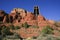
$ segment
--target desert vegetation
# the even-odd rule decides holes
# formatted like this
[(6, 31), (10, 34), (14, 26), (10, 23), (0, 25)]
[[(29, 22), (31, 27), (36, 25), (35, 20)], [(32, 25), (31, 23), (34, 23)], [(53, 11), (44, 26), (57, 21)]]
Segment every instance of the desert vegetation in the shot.
[(49, 25), (45, 27), (42, 31), (42, 33), (47, 34), (53, 34), (53, 30)]
[[(21, 29), (21, 28), (24, 27), (25, 29), (28, 29), (29, 27), (36, 28), (38, 29), (39, 27), (34, 25), (29, 25), (25, 22), (24, 24), (21, 25), (23, 27), (11, 25), (8, 27), (4, 25), (0, 26), (0, 34), (1, 36), (0, 37), (1, 40), (7, 40), (8, 37), (7, 36), (10, 36), (12, 38), (12, 37), (17, 38), (21, 40), (60, 40), (60, 36), (54, 36), (53, 34), (54, 34), (53, 31), (56, 30), (50, 27), (48, 24), (47, 26), (44, 27), (41, 32), (39, 31), (39, 36), (35, 37), (34, 36), (32, 37), (25, 38), (26, 39), (22, 38), (17, 33), (12, 33), (12, 32), (10, 32), (10, 30), (18, 30), (18, 29)], [(11, 35), (11, 36), (10, 36)]]

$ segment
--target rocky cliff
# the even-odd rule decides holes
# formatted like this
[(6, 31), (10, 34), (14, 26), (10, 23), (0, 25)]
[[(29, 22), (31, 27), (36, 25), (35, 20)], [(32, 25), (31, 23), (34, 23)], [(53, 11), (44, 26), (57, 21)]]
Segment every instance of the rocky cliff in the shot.
[[(11, 24), (15, 26), (19, 26), (23, 28), (19, 29), (18, 31), (14, 30), (23, 38), (25, 38), (34, 36), (38, 36), (39, 35), (39, 31), (41, 31), (44, 27), (45, 26), (49, 25), (54, 29), (56, 29), (55, 24), (54, 26), (55, 22), (56, 21), (50, 20), (48, 20), (40, 14), (39, 13), (36, 17), (34, 13), (26, 11), (26, 10), (19, 8), (15, 8), (10, 12), (12, 13), (7, 14), (2, 10), (0, 10), (0, 22), (4, 23), (2, 24), (0, 24), (0, 26), (3, 25), (10, 26)], [(31, 27), (26, 29), (24, 28), (21, 26), (24, 22), (25, 23), (26, 21), (29, 25), (38, 26), (40, 28), (33, 28)], [(10, 23), (10, 24), (9, 25), (9, 23)]]
[[(46, 20), (47, 21), (42, 15), (35, 16), (34, 13), (26, 11), (26, 10), (18, 8), (14, 8), (11, 12), (11, 13), (7, 15), (3, 10), (0, 10), (0, 21), (4, 22), (2, 23), (8, 23), (6, 22), (10, 23), (14, 23), (12, 24), (17, 25), (18, 23), (22, 23), (26, 22), (30, 25), (37, 25), (43, 24), (47, 24)], [(42, 26), (43, 25), (41, 25), (41, 26)]]

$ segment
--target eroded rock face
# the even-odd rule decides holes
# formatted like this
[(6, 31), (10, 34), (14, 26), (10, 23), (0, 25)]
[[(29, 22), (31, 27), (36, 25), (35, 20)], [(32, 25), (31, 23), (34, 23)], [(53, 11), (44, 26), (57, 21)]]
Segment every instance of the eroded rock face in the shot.
[[(32, 27), (27, 29), (23, 28), (23, 27), (17, 31), (16, 32), (23, 38), (31, 37), (34, 36), (38, 36), (40, 34), (38, 32), (42, 30), (44, 27), (44, 26), (49, 25), (53, 25), (54, 22), (50, 20), (46, 20), (42, 15), (39, 15), (35, 16), (32, 12), (28, 12), (25, 10), (18, 8), (14, 8), (11, 12), (11, 13), (7, 15), (3, 13), (5, 13), (5, 12), (1, 10), (0, 11), (0, 21), (3, 21), (3, 23), (8, 23), (6, 24), (4, 25), (6, 25), (9, 23), (8, 22), (13, 24), (11, 25), (18, 26), (22, 26), (20, 25), (26, 22), (30, 25), (35, 25), (40, 27), (38, 28), (32, 28)], [(31, 34), (30, 35), (30, 33), (31, 33)]]
[[(15, 14), (15, 15), (19, 15), (22, 16), (23, 19), (27, 14), (27, 11), (23, 9), (18, 8), (14, 8), (11, 12), (12, 13), (16, 13)], [(14, 14), (13, 14), (13, 15), (14, 15)]]
[(39, 25), (39, 21), (41, 24), (41, 21), (45, 21), (45, 19), (42, 15), (38, 15), (37, 18), (33, 13), (29, 12), (26, 12), (28, 11), (18, 8), (14, 8), (8, 16), (4, 16), (4, 18), (3, 22), (6, 22), (7, 21), (11, 23), (22, 23), (26, 22), (31, 25), (34, 24), (36, 25), (36, 20)]
[(3, 21), (4, 17), (4, 11), (2, 10), (0, 10), (0, 21)]
[(2, 10), (0, 10), (0, 21), (3, 22), (5, 16), (9, 14), (4, 13), (6, 12)]
[(25, 18), (24, 17), (27, 15), (27, 11), (19, 8), (14, 8), (9, 15), (12, 16), (13, 22), (14, 23), (22, 21), (20, 20)]

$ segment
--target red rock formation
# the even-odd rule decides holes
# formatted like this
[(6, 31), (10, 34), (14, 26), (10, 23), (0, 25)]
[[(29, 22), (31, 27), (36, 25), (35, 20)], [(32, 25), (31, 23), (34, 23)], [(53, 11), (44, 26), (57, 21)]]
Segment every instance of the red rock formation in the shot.
[(4, 22), (2, 21), (6, 19), (3, 18), (7, 15), (9, 15), (4, 12), (6, 11), (0, 10), (0, 22)]
[[(32, 36), (38, 36), (39, 35), (39, 31), (41, 31), (44, 28), (44, 26), (50, 25), (51, 27), (52, 25), (54, 26), (53, 23), (55, 23), (53, 21), (47, 20), (42, 15), (35, 16), (33, 13), (30, 12), (28, 12), (27, 11), (19, 8), (16, 8), (12, 10), (11, 13), (7, 16), (6, 15), (4, 16), (3, 11), (0, 11), (0, 17), (4, 17), (2, 21), (5, 23), (7, 23), (7, 24), (3, 24), (8, 26), (9, 24), (7, 23), (7, 20), (9, 23), (12, 23), (12, 25), (14, 25), (14, 26), (21, 26), (21, 24), (25, 23), (26, 21), (29, 25), (36, 25), (36, 26), (39, 26), (39, 28), (32, 28), (32, 27), (26, 29), (22, 27), (21, 29), (18, 30), (18, 31), (15, 30), (22, 38), (32, 37)], [(8, 24), (8, 25), (7, 24)], [(54, 27), (53, 28), (54, 28)]]

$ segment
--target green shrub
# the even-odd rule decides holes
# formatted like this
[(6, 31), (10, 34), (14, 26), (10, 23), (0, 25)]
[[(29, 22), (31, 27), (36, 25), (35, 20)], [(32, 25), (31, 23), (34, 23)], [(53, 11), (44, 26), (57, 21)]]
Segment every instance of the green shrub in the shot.
[(18, 26), (10, 25), (9, 28), (13, 30), (16, 30), (21, 28)]
[(37, 37), (32, 37), (33, 39), (37, 39)]
[(32, 28), (39, 28), (39, 26), (37, 26), (33, 25)]
[(53, 33), (53, 29), (49, 26), (46, 26), (42, 31), (42, 33), (47, 34), (52, 34)]
[(27, 23), (26, 21), (23, 25), (22, 23), (22, 27), (29, 28), (30, 27)]
[(3, 22), (0, 22), (1, 25)]
[(54, 35), (49, 34), (45, 36), (44, 37), (41, 33), (37, 38), (36, 40), (60, 40), (60, 36), (55, 37)]
[(3, 26), (1, 31), (2, 35), (11, 35), (14, 34), (10, 32), (10, 28), (5, 26)]
[(19, 26), (15, 26), (16, 31), (17, 29), (21, 29), (20, 28)]
[(15, 29), (14, 25), (10, 25), (9, 28), (13, 30), (15, 30)]

